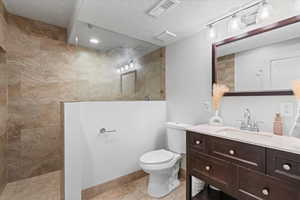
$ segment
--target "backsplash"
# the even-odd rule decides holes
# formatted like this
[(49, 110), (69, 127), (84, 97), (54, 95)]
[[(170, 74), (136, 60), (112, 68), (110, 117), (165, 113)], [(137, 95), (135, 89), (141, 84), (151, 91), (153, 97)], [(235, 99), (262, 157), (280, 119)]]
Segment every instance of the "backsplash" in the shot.
[(103, 52), (66, 45), (66, 31), (60, 28), (9, 14), (7, 18), (8, 22), (7, 55), (7, 64), (9, 77), (8, 100), (9, 107), (8, 140), (8, 181), (10, 182), (62, 169), (62, 136), (60, 132), (60, 101), (85, 101), (142, 100), (147, 96), (151, 100), (165, 100), (164, 69), (165, 49), (159, 49), (134, 61), (138, 64), (135, 86), (135, 95), (122, 97), (120, 86), (120, 75), (116, 71), (116, 66), (119, 58), (126, 54), (127, 49), (119, 49), (115, 51)]

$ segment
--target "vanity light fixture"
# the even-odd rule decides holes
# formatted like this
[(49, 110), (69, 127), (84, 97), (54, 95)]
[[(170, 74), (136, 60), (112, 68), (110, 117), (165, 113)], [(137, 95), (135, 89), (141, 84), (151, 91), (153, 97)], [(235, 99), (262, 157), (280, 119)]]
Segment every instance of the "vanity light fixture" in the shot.
[(261, 22), (261, 21), (265, 20), (270, 17), (272, 8), (272, 7), (266, 0), (264, 1), (263, 1), (261, 6), (258, 12), (257, 17), (257, 23)]
[(119, 68), (118, 70), (117, 68), (117, 72), (121, 74), (124, 73), (130, 72), (135, 70), (135, 66), (132, 60), (129, 64), (124, 65), (124, 66)]
[(99, 44), (101, 42), (99, 40), (95, 38), (91, 38), (89, 41), (90, 43), (95, 44)]
[(241, 21), (240, 17), (238, 17), (235, 13), (235, 16), (234, 14), (228, 24), (228, 29), (230, 33), (233, 33), (239, 30), (240, 29)]
[[(258, 12), (256, 16), (256, 22), (259, 22), (266, 19), (271, 15), (272, 7), (268, 2), (267, 0), (255, 0), (248, 3), (247, 3), (243, 5), (237, 9), (224, 15), (221, 17), (209, 22), (206, 26), (209, 29), (208, 34), (209, 35), (211, 39), (212, 38), (217, 36), (217, 31), (216, 33), (215, 28), (217, 23), (229, 19), (227, 18), (231, 18), (228, 24), (228, 31), (232, 33), (242, 29), (244, 24), (242, 22), (241, 17), (238, 16), (238, 14), (244, 12), (242, 11), (248, 10), (254, 7), (258, 7)], [(294, 0), (299, 2), (300, 2), (300, 0)]]
[(215, 39), (216, 37), (216, 31), (213, 25), (214, 24), (209, 24), (208, 27), (209, 29), (208, 34), (210, 39)]

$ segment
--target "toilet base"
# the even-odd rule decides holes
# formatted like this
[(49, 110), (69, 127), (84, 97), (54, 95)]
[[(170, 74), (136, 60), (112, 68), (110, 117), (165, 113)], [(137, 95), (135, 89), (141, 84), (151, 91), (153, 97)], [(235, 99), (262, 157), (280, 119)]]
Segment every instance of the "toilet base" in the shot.
[(148, 194), (152, 197), (156, 198), (160, 198), (166, 196), (180, 185), (180, 182), (178, 178), (179, 168), (179, 162), (177, 162), (174, 167), (170, 168), (172, 169), (167, 169), (150, 173), (148, 187)]

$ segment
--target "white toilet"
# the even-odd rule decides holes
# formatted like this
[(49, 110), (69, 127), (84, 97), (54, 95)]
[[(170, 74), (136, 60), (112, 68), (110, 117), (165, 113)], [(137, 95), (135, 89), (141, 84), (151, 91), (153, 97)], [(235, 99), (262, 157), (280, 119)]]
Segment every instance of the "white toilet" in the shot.
[(166, 196), (176, 188), (180, 183), (178, 178), (178, 174), (180, 166), (181, 154), (186, 154), (186, 136), (185, 132), (186, 128), (190, 127), (191, 125), (175, 123), (170, 122), (166, 124), (167, 128), (167, 136), (168, 150), (163, 149), (149, 152), (141, 156), (140, 161), (140, 165), (143, 170), (151, 176), (149, 176), (148, 191), (149, 195), (156, 198), (160, 198)]

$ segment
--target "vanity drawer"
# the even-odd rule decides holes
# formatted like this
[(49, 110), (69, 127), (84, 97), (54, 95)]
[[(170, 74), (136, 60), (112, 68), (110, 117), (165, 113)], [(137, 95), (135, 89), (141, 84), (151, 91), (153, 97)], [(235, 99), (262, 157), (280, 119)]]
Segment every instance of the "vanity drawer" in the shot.
[(203, 152), (205, 151), (206, 145), (205, 136), (198, 133), (189, 132), (189, 147), (196, 150)]
[(299, 193), (297, 189), (292, 187), (288, 185), (283, 184), (278, 180), (257, 172), (247, 169), (240, 167), (238, 170), (238, 175), (239, 179), (238, 183), (237, 196), (239, 200), (299, 200)]
[(236, 167), (234, 166), (229, 162), (222, 160), (214, 158), (198, 153), (191, 151), (191, 153), (189, 161), (190, 171), (191, 175), (196, 177), (202, 180), (205, 180), (205, 182), (214, 186), (229, 194), (230, 194), (233, 188), (234, 188), (236, 177)]
[(267, 159), (268, 163), (267, 170), (267, 174), (271, 175), (272, 176), (280, 178), (280, 179), (288, 181), (294, 184), (299, 186), (300, 184), (300, 155), (274, 150), (268, 149), (267, 152)]
[(253, 145), (242, 143), (224, 139), (213, 137), (209, 137), (207, 142), (208, 150), (209, 154), (215, 157), (223, 159), (231, 162), (235, 164), (263, 172), (265, 172), (265, 162), (266, 152), (265, 148)]

